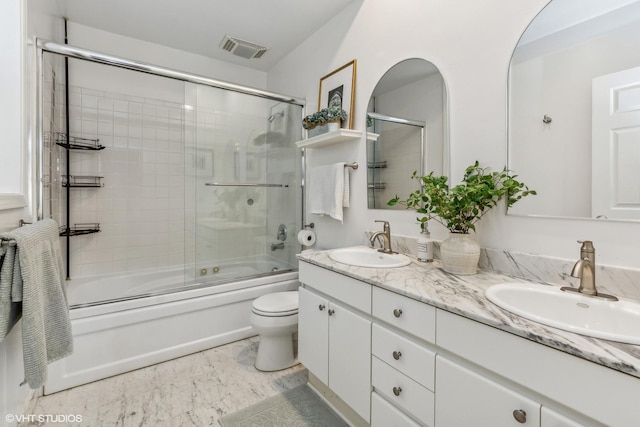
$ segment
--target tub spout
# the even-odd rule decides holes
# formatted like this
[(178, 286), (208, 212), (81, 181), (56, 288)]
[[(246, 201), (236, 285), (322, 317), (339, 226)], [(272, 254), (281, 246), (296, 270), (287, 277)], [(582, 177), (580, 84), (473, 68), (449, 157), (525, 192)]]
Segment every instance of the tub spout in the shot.
[(278, 249), (284, 249), (284, 242), (279, 242), (281, 243), (272, 243), (271, 246), (271, 251), (274, 251)]

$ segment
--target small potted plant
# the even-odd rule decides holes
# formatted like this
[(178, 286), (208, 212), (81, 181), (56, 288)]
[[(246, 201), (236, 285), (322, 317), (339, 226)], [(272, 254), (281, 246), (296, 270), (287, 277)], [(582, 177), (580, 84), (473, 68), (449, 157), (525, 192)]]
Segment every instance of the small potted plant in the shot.
[(475, 225), (488, 211), (496, 206), (501, 199), (506, 198), (507, 206), (511, 206), (523, 197), (536, 194), (535, 190), (530, 190), (526, 185), (516, 179), (517, 175), (513, 175), (505, 168), (500, 172), (489, 172), (488, 168), (482, 168), (477, 161), (466, 168), (462, 183), (450, 188), (446, 176), (437, 176), (432, 173), (419, 177), (415, 171), (412, 177), (420, 183), (420, 189), (410, 194), (408, 198), (403, 200), (396, 196), (387, 203), (391, 206), (403, 205), (408, 209), (413, 209), (424, 216), (418, 217), (422, 230), (428, 220), (434, 219), (450, 230), (450, 236), (441, 243), (441, 257), (445, 271), (457, 274), (476, 274), (480, 252), (479, 245), (469, 234), (471, 230), (475, 231)]
[(332, 106), (322, 109), (316, 113), (306, 116), (303, 120), (303, 126), (308, 132), (308, 138), (332, 131), (337, 130), (341, 127), (341, 122), (347, 118), (347, 112), (340, 107), (336, 106)]

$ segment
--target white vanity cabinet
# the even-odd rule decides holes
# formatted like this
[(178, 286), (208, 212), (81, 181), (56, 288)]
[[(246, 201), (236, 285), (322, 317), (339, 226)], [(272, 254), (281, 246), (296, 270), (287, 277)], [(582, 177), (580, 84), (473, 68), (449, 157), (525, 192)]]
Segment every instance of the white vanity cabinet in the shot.
[[(380, 288), (373, 287), (372, 312), (374, 319), (372, 330), (372, 427), (409, 426), (416, 425), (433, 426), (435, 406), (435, 352), (429, 344), (435, 342), (435, 308), (422, 303)], [(378, 413), (383, 414), (382, 418), (378, 419)]]
[(298, 356), (301, 363), (366, 421), (370, 421), (371, 365), (370, 361), (371, 343), (371, 285), (347, 277), (316, 266), (301, 262), (299, 273), (303, 287), (299, 289), (299, 321)]
[(436, 362), (437, 378), (436, 388), (438, 392), (435, 417), (437, 426), (470, 426), (479, 427), (540, 426), (540, 404), (526, 397), (496, 383), (439, 355)]
[(522, 424), (514, 420), (513, 411), (524, 410), (526, 414), (526, 425), (550, 427), (601, 426), (640, 426), (640, 416), (636, 410), (640, 394), (640, 379), (625, 374), (443, 310), (437, 310), (437, 337), (436, 426), (441, 427), (465, 425), (465, 420), (471, 420), (474, 426), (516, 426)]
[(542, 406), (541, 408), (540, 421), (542, 427), (584, 427), (584, 424), (570, 419), (565, 416), (558, 413), (546, 407)]
[(470, 319), (370, 284), (306, 262), (300, 262), (300, 268), (299, 353), (300, 361), (372, 427), (408, 427), (425, 426), (448, 427), (474, 426), (503, 427), (513, 426), (564, 427), (640, 426), (640, 416), (637, 410), (640, 393), (640, 379)]

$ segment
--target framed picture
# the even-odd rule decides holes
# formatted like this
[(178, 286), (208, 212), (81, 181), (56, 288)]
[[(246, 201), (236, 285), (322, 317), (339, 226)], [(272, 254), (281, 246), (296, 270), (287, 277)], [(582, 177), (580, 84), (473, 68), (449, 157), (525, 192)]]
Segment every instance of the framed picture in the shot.
[(353, 122), (356, 78), (356, 59), (342, 66), (321, 78), (319, 86), (319, 95), (318, 110), (332, 106), (339, 106), (347, 112), (347, 128), (353, 129)]

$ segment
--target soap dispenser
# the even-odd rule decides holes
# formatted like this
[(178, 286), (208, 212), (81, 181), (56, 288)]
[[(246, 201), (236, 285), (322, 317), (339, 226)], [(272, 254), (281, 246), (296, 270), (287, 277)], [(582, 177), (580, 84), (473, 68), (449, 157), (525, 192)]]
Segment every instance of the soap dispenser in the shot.
[(418, 245), (417, 257), (418, 261), (425, 262), (433, 262), (433, 243), (430, 237), (430, 233), (425, 222), (425, 226), (418, 240)]

